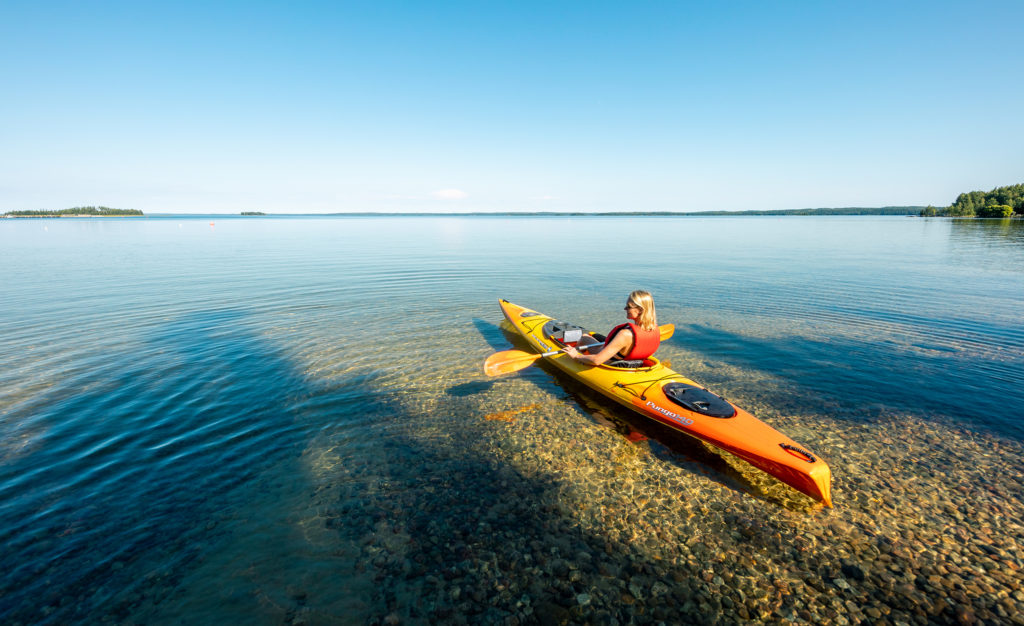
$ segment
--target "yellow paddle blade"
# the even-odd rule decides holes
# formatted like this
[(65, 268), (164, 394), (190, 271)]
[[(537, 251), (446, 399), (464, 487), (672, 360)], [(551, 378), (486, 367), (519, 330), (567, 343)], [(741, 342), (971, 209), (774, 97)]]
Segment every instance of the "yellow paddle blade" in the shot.
[(660, 340), (664, 341), (670, 338), (673, 334), (675, 329), (674, 324), (668, 323), (670, 324), (664, 324), (659, 326), (660, 334)]
[(484, 371), (487, 376), (493, 376), (518, 371), (529, 366), (543, 356), (541, 353), (531, 353), (519, 350), (512, 349), (495, 353), (486, 359), (484, 366)]

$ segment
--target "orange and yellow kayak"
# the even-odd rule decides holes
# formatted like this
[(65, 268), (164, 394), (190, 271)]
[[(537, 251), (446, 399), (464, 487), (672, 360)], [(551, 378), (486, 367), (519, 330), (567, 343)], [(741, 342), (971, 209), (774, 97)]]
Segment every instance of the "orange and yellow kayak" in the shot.
[(588, 386), (622, 405), (672, 428), (697, 438), (736, 456), (831, 508), (831, 471), (827, 464), (807, 449), (745, 411), (674, 371), (653, 356), (638, 366), (624, 367), (607, 364), (593, 366), (580, 363), (559, 351), (567, 345), (576, 346), (590, 334), (582, 328), (500, 299), (501, 312), (536, 353), (544, 354), (551, 364)]

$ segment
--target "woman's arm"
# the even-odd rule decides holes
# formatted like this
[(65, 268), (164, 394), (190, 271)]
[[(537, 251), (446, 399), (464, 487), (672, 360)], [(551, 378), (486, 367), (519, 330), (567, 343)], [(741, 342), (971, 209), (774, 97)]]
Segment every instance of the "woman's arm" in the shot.
[(579, 353), (575, 348), (567, 347), (565, 351), (570, 357), (582, 363), (593, 365), (600, 365), (611, 359), (620, 352), (629, 348), (633, 341), (633, 335), (632, 330), (628, 328), (624, 328), (615, 335), (610, 342), (606, 343), (603, 349), (597, 353), (592, 355)]

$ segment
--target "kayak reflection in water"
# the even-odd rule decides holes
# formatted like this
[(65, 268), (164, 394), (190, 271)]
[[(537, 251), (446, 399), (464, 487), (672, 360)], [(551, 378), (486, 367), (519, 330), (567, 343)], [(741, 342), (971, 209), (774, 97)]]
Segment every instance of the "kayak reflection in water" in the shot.
[(596, 354), (586, 354), (587, 347), (583, 346), (581, 352), (572, 347), (567, 347), (564, 352), (581, 363), (593, 365), (600, 365), (610, 360), (641, 360), (652, 356), (658, 348), (660, 341), (660, 334), (657, 322), (654, 302), (650, 293), (643, 290), (636, 290), (631, 293), (624, 308), (628, 322), (615, 327), (609, 332), (607, 340), (599, 335), (593, 335), (599, 341), (604, 341), (604, 346)]

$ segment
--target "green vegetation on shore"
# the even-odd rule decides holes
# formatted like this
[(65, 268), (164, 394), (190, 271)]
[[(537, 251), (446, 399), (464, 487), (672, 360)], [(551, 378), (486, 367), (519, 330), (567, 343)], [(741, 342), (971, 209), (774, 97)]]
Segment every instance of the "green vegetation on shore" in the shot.
[(988, 192), (974, 191), (960, 194), (952, 205), (942, 208), (930, 206), (921, 211), (920, 216), (925, 217), (971, 217), (1008, 218), (1015, 214), (1024, 216), (1024, 184), (1019, 184), (996, 188)]
[(5, 217), (62, 217), (95, 216), (99, 217), (114, 216), (144, 216), (143, 211), (134, 209), (116, 209), (105, 207), (101, 207), (90, 206), (88, 207), (79, 207), (57, 210), (33, 210), (11, 211), (4, 214)]
[(243, 216), (262, 216), (266, 214), (264, 212), (256, 211), (244, 211), (240, 213)]

